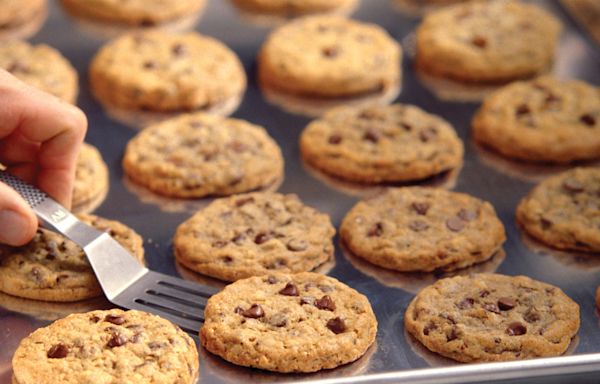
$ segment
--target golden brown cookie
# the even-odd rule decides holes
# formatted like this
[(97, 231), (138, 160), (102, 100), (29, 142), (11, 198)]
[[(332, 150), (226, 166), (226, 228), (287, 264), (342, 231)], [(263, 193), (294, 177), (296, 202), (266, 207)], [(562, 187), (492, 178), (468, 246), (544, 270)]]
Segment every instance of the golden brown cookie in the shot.
[(109, 186), (109, 177), (108, 168), (97, 148), (89, 144), (84, 143), (80, 151), (76, 167), (76, 173), (71, 208), (72, 212), (79, 213), (90, 212), (100, 205), (106, 196)]
[(11, 38), (26, 38), (36, 33), (42, 26), (47, 16), (47, 0), (0, 0), (0, 38), (8, 37)]
[(359, 0), (233, 0), (234, 4), (243, 10), (260, 13), (287, 16), (295, 16), (319, 13), (328, 13), (344, 11), (354, 8), (357, 4)]

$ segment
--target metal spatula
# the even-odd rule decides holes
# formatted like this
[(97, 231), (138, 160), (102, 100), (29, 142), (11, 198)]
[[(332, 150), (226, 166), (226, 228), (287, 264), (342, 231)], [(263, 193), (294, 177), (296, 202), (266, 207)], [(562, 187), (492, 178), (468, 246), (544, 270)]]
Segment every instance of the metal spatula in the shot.
[(196, 334), (204, 320), (204, 310), (208, 298), (219, 291), (214, 288), (190, 282), (177, 278), (154, 272), (142, 266), (116, 241), (108, 234), (97, 230), (80, 221), (66, 209), (43, 192), (5, 171), (0, 170), (0, 180), (13, 188), (27, 201), (46, 228), (59, 232), (82, 247), (108, 300), (118, 306), (130, 309), (136, 309), (156, 314), (173, 322), (187, 332)]

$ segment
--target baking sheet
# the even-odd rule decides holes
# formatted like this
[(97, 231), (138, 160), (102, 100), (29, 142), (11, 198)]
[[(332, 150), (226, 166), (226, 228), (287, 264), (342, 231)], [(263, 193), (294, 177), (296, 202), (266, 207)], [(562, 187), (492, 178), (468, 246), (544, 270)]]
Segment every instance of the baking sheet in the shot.
[[(600, 280), (600, 257), (577, 255), (550, 250), (523, 235), (515, 225), (514, 211), (518, 202), (539, 180), (564, 168), (516, 164), (476, 146), (469, 138), (470, 119), (478, 105), (478, 99), (490, 89), (472, 88), (425, 78), (412, 69), (412, 35), (419, 18), (405, 13), (391, 0), (363, 0), (353, 17), (360, 20), (379, 23), (405, 47), (402, 92), (396, 101), (414, 104), (444, 117), (453, 124), (466, 145), (465, 161), (460, 173), (431, 181), (435, 184), (466, 192), (492, 202), (508, 233), (502, 254), (471, 270), (503, 273), (511, 275), (522, 274), (559, 286), (581, 306), (581, 330), (567, 354), (576, 356), (600, 351), (599, 319), (594, 306), (594, 291)], [(120, 163), (126, 142), (136, 133), (136, 129), (112, 119), (92, 97), (87, 84), (87, 69), (91, 58), (106, 39), (104, 31), (77, 23), (67, 16), (55, 2), (51, 2), (50, 15), (43, 29), (31, 40), (36, 43), (47, 43), (59, 49), (77, 69), (80, 75), (80, 94), (78, 104), (88, 115), (90, 126), (87, 140), (100, 149), (112, 173), (109, 196), (96, 212), (101, 216), (119, 220), (132, 227), (145, 238), (146, 259), (151, 269), (200, 281), (222, 287), (219, 281), (200, 277), (174, 264), (171, 246), (176, 227), (207, 202), (168, 200), (147, 192), (124, 179)], [(368, 296), (379, 321), (377, 343), (357, 362), (333, 370), (307, 375), (282, 375), (234, 366), (201, 350), (201, 381), (213, 383), (264, 382), (345, 378), (350, 381), (374, 382), (375, 375), (360, 380), (357, 376), (389, 373), (389, 377), (376, 376), (380, 380), (391, 382), (401, 378), (393, 372), (409, 374), (403, 382), (420, 382), (411, 370), (433, 367), (467, 367), (429, 353), (405, 333), (402, 323), (405, 308), (418, 290), (438, 277), (431, 274), (400, 274), (375, 267), (345, 252), (336, 235), (336, 259), (328, 273)], [(235, 116), (265, 126), (282, 148), (286, 161), (285, 177), (278, 191), (298, 194), (305, 203), (329, 214), (337, 228), (342, 218), (360, 197), (373, 193), (378, 189), (339, 182), (307, 167), (300, 159), (297, 142), (300, 132), (311, 118), (289, 112), (266, 100), (255, 83), (255, 55), (270, 29), (270, 21), (250, 19), (238, 13), (228, 0), (211, 0), (196, 29), (223, 41), (239, 55), (249, 76), (249, 87)], [(20, 300), (3, 294), (0, 298), (0, 383), (10, 383), (10, 359), (20, 340), (32, 331), (67, 313), (110, 306), (102, 298), (80, 303), (57, 305)], [(561, 78), (577, 78), (600, 85), (600, 67), (596, 48), (589, 45), (555, 1), (538, 1), (562, 19), (566, 27), (561, 41), (554, 72)], [(545, 373), (575, 372), (575, 362), (563, 361), (567, 367)], [(576, 376), (578, 382), (599, 382), (600, 375)], [(516, 366), (522, 377), (536, 367)], [(477, 381), (495, 378), (483, 370)], [(440, 382), (452, 375), (445, 374), (430, 382)], [(476, 380), (464, 373), (457, 380)]]

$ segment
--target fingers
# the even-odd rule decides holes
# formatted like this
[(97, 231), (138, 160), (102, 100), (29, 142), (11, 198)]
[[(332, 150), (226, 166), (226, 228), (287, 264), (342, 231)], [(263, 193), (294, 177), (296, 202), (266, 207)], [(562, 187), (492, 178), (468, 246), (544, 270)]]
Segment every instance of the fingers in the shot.
[[(39, 147), (35, 161), (38, 170), (36, 180), (29, 180), (65, 206), (69, 207), (71, 197), (75, 166), (79, 150), (87, 129), (87, 119), (81, 110), (50, 95), (23, 84), (7, 73), (0, 70), (0, 133), (0, 139), (12, 137), (17, 130), (22, 137), (23, 142), (37, 143)], [(10, 154), (16, 158), (22, 155)]]
[(15, 190), (0, 182), (0, 243), (16, 246), (24, 245), (33, 238), (37, 230), (38, 222), (35, 216), (28, 205)]

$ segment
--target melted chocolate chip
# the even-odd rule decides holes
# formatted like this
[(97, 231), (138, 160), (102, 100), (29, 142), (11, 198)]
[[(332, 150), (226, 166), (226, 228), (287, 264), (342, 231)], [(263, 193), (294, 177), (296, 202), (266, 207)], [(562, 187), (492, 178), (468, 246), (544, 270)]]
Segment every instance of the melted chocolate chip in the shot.
[(265, 315), (264, 311), (260, 305), (256, 304), (252, 304), (250, 308), (241, 312), (241, 315), (248, 318), (254, 318), (254, 319), (263, 317)]
[(490, 292), (486, 290), (482, 290), (479, 294), (479, 298), (480, 297), (482, 298), (487, 296), (491, 293)]
[(534, 309), (530, 308), (524, 315), (524, 320), (528, 322), (528, 323), (532, 323), (540, 320), (541, 318), (540, 314), (536, 311)]
[(423, 329), (423, 334), (426, 336), (428, 336), (432, 330), (438, 329), (437, 328), (437, 326), (433, 323), (429, 322)]
[(383, 233), (383, 225), (381, 222), (377, 222), (369, 231), (367, 234), (368, 237), (378, 237), (382, 235)]
[(462, 219), (456, 216), (450, 218), (446, 220), (446, 225), (449, 230), (453, 232), (459, 232), (464, 229), (464, 228), (466, 224)]
[(419, 137), (422, 142), (427, 142), (436, 137), (437, 135), (437, 131), (435, 128), (431, 127), (426, 129), (425, 129), (419, 133)]
[(492, 312), (498, 314), (500, 313), (500, 311), (497, 305), (493, 303), (485, 303), (483, 306), (484, 309), (490, 312)]
[(110, 315), (110, 314), (105, 317), (105, 321), (109, 322), (116, 325), (122, 325), (126, 321), (124, 317), (116, 315)]
[(288, 282), (284, 288), (279, 291), (279, 294), (287, 296), (298, 296), (299, 292), (296, 285), (291, 282)]
[(234, 309), (234, 313), (238, 314), (242, 314), (244, 311), (242, 307), (238, 306)]
[(249, 149), (249, 146), (246, 144), (242, 142), (237, 140), (232, 140), (228, 145), (234, 152), (239, 153), (245, 152), (245, 151)]
[(473, 45), (479, 48), (485, 48), (487, 45), (487, 41), (484, 37), (480, 36), (474, 36), (471, 42)]
[(458, 339), (459, 335), (460, 337), (460, 333), (459, 331), (456, 327), (452, 327), (451, 331), (446, 335), (447, 339), (447, 343), (448, 342)]
[(144, 68), (147, 69), (153, 69), (157, 67), (157, 63), (153, 61), (146, 61), (143, 65)]
[(585, 114), (580, 117), (580, 121), (584, 124), (588, 125), (589, 126), (594, 126), (596, 123), (596, 119), (590, 114)]
[(331, 286), (320, 284), (318, 286), (319, 290), (320, 290), (324, 293), (328, 293), (333, 291), (334, 290)]
[(241, 207), (249, 203), (251, 203), (255, 201), (254, 197), (243, 197), (245, 198), (241, 198), (235, 201), (235, 206), (237, 207)]
[(370, 129), (362, 136), (363, 140), (368, 141), (375, 143), (377, 143), (379, 140), (379, 134), (375, 131), (371, 129)]
[(565, 189), (569, 192), (571, 192), (576, 193), (584, 191), (584, 186), (578, 181), (574, 179), (567, 179), (563, 184), (564, 189)]
[(515, 112), (517, 117), (519, 117), (530, 114), (531, 111), (528, 105), (524, 104), (522, 104), (517, 107), (516, 112)]
[(233, 237), (231, 241), (235, 243), (237, 245), (241, 245), (246, 238), (247, 237), (243, 234), (237, 234), (237, 235)]
[(518, 336), (523, 335), (527, 333), (527, 329), (526, 326), (519, 322), (513, 322), (508, 325), (506, 332), (509, 336)]
[(268, 284), (275, 284), (279, 281), (273, 276), (268, 276), (267, 280)]
[(416, 232), (420, 232), (425, 230), (429, 228), (429, 225), (423, 221), (417, 220), (409, 223), (409, 227), (412, 231)]
[(476, 211), (468, 209), (462, 209), (458, 212), (457, 216), (461, 219), (467, 222), (469, 222), (475, 220), (478, 216)]
[(540, 217), (540, 223), (542, 227), (542, 229), (549, 229), (553, 225), (552, 221), (551, 221), (547, 219), (542, 217), (541, 219)]
[(322, 49), (322, 55), (328, 58), (333, 58), (337, 57), (340, 51), (338, 47), (334, 46), (330, 47), (326, 47)]
[(342, 142), (342, 138), (340, 135), (334, 134), (328, 138), (328, 143), (336, 145), (341, 143)]
[(475, 301), (473, 298), (468, 297), (456, 304), (458, 308), (462, 310), (472, 308), (473, 305)]
[(429, 209), (430, 208), (430, 204), (425, 202), (415, 202), (413, 203), (412, 204), (412, 208), (420, 215), (425, 215)]
[(316, 300), (314, 305), (319, 309), (322, 310), (334, 311), (336, 308), (335, 304), (329, 295), (325, 295), (320, 299)]
[(56, 359), (65, 358), (67, 355), (69, 351), (68, 347), (61, 343), (54, 345), (47, 351), (47, 357), (52, 359)]
[(502, 297), (498, 300), (497, 304), (499, 309), (505, 311), (513, 309), (516, 305), (516, 301), (509, 297)]
[(172, 48), (172, 53), (176, 56), (183, 56), (187, 53), (187, 49), (186, 48), (183, 44), (179, 43), (176, 43)]
[(261, 233), (257, 234), (254, 240), (255, 243), (259, 245), (264, 243), (268, 241), (273, 238), (273, 235), (270, 233)]
[(112, 348), (119, 347), (127, 343), (127, 339), (124, 336), (117, 332), (116, 331), (108, 341), (107, 343), (107, 347)]
[(346, 330), (346, 326), (344, 321), (341, 318), (337, 317), (329, 320), (326, 325), (328, 329), (330, 329), (333, 333), (338, 334), (342, 333)]

